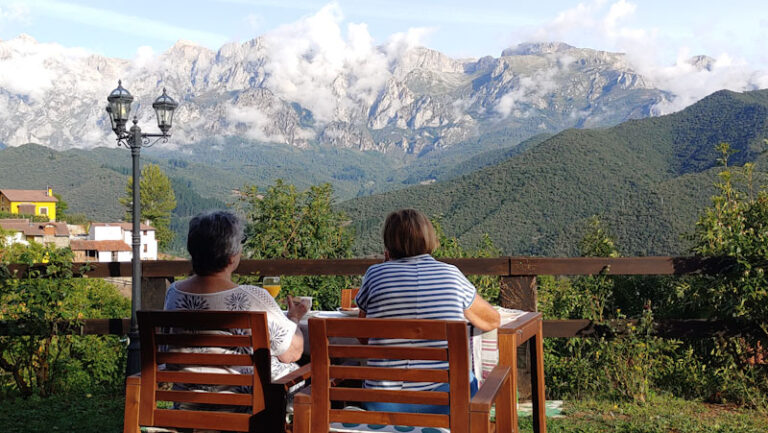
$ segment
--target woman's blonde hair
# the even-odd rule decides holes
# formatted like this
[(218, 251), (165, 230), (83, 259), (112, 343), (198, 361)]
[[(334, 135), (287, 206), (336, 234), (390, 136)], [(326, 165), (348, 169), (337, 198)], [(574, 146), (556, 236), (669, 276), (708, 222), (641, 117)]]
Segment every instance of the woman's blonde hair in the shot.
[(390, 213), (386, 218), (382, 234), (384, 245), (391, 259), (396, 259), (424, 254), (431, 254), (439, 245), (435, 230), (429, 219), (422, 213), (413, 209), (402, 209)]

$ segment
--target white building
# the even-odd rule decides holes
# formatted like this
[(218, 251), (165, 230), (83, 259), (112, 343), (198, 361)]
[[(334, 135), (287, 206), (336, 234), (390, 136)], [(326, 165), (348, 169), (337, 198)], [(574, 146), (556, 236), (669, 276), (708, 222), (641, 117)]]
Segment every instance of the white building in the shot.
[[(77, 258), (86, 261), (112, 262), (116, 261), (121, 262), (132, 260), (132, 223), (121, 223), (92, 223), (86, 240), (71, 241), (71, 247)], [(146, 224), (141, 224), (140, 244), (140, 260), (157, 260), (158, 249), (154, 228)]]

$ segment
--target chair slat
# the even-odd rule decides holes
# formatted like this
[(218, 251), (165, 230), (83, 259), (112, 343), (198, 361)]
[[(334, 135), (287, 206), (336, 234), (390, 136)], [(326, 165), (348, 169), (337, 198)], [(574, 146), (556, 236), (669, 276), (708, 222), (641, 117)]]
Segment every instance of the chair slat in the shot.
[(249, 427), (251, 415), (247, 414), (206, 411), (196, 411), (178, 410), (156, 409), (154, 415), (155, 425), (167, 427), (171, 427), (224, 430), (231, 430), (245, 432), (249, 431)]
[(158, 371), (156, 375), (157, 382), (166, 383), (180, 383), (199, 384), (218, 385), (249, 386), (253, 383), (251, 375), (241, 374), (198, 373), (190, 372)]
[(399, 425), (447, 428), (449, 425), (449, 415), (423, 414), (406, 413), (390, 412), (358, 411), (331, 409), (329, 415), (330, 422), (364, 423), (368, 424)]
[[(379, 338), (421, 339), (432, 340), (446, 340), (445, 321), (431, 321), (425, 320), (416, 322), (412, 320), (398, 319), (378, 319), (340, 318), (338, 319), (326, 319), (327, 336), (332, 337), (356, 337)], [(398, 322), (409, 323), (408, 327), (397, 326)]]
[(382, 380), (419, 382), (448, 382), (449, 378), (448, 371), (444, 370), (430, 369), (414, 369), (392, 368), (363, 367), (341, 366), (330, 366), (329, 373), (331, 378), (342, 379), (359, 379)]
[(249, 355), (225, 354), (191, 353), (169, 352), (158, 352), (156, 358), (158, 364), (164, 364), (204, 365), (219, 366), (244, 366), (253, 365), (253, 358)]
[(359, 358), (398, 359), (429, 360), (448, 361), (447, 349), (400, 346), (334, 345), (329, 346), (329, 356), (332, 358)]
[[(229, 329), (233, 328), (242, 329), (246, 329), (250, 327), (248, 314), (231, 314), (234, 312), (224, 311), (204, 311), (203, 314), (189, 314), (189, 311), (165, 311), (161, 312), (150, 312), (151, 322), (151, 326), (162, 327), (169, 327), (191, 329)], [(152, 314), (154, 313), (164, 313), (162, 314)]]
[(165, 345), (181, 347), (246, 347), (250, 346), (250, 336), (244, 335), (226, 335), (204, 334), (177, 334), (157, 333), (155, 339), (157, 345)]
[(382, 402), (386, 402), (412, 404), (445, 405), (449, 405), (449, 396), (448, 392), (384, 390), (374, 389), (348, 388), (336, 387), (330, 389), (330, 399), (336, 401)]
[(225, 393), (186, 391), (156, 391), (156, 399), (160, 401), (185, 402), (194, 403), (200, 403), (243, 406), (250, 406), (252, 403), (252, 394)]

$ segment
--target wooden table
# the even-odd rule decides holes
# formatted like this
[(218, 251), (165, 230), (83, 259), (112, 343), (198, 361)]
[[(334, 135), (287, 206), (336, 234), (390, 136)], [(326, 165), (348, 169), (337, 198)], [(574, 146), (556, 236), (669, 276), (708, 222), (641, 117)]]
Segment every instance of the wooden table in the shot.
[[(533, 312), (528, 312), (501, 326), (498, 331), (499, 365), (510, 366), (511, 374), (510, 386), (516, 391), (517, 385), (517, 348), (528, 341), (531, 355), (531, 375), (533, 414), (533, 431), (539, 433), (546, 433), (546, 414), (544, 382), (543, 349), (543, 322), (541, 313)], [(517, 432), (518, 421), (517, 408), (513, 400), (512, 417), (513, 431)]]

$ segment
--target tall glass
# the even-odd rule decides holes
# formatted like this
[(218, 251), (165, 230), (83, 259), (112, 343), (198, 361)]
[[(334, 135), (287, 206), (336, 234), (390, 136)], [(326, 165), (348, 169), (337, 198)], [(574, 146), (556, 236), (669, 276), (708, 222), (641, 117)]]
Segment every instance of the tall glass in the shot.
[(264, 277), (262, 283), (263, 288), (268, 291), (273, 298), (277, 297), (279, 293), (281, 288), (280, 281), (280, 277)]

